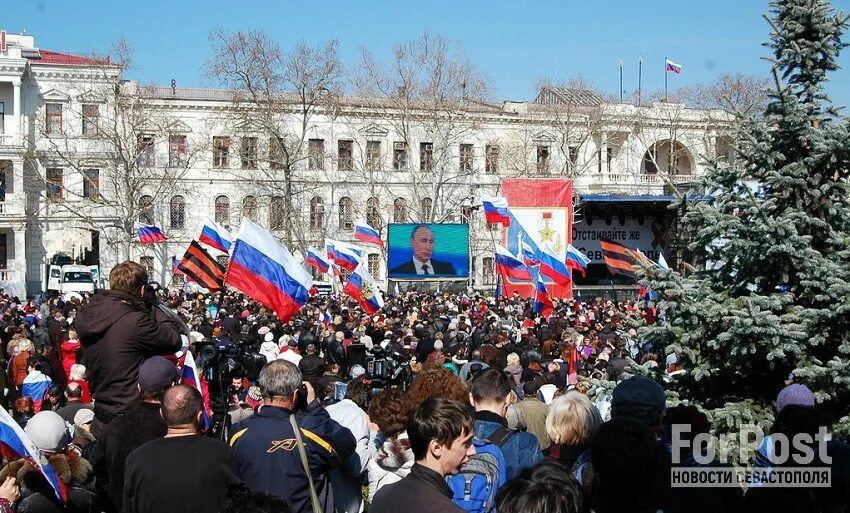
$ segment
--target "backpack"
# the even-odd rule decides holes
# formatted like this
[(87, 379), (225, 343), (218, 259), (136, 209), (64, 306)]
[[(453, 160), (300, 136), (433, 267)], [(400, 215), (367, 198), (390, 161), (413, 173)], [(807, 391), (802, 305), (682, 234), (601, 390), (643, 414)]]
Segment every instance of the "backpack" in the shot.
[(504, 427), (500, 427), (484, 440), (474, 438), (472, 442), (476, 449), (476, 454), (467, 461), (456, 475), (447, 478), (447, 482), (453, 493), (453, 502), (469, 513), (489, 513), (495, 510), (495, 500), (498, 490), (506, 481), (506, 463), (501, 447), (515, 431)]

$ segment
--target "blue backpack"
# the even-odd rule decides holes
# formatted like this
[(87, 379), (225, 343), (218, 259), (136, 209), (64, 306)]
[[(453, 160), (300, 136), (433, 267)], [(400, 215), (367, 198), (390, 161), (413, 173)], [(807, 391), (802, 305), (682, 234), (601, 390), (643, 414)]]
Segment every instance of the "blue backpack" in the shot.
[(501, 447), (515, 431), (504, 427), (500, 427), (484, 440), (474, 438), (472, 442), (476, 449), (476, 454), (470, 458), (468, 462), (462, 466), (458, 474), (447, 478), (447, 482), (453, 493), (453, 502), (469, 513), (489, 513), (495, 510), (495, 500), (497, 492), (506, 481), (506, 463)]

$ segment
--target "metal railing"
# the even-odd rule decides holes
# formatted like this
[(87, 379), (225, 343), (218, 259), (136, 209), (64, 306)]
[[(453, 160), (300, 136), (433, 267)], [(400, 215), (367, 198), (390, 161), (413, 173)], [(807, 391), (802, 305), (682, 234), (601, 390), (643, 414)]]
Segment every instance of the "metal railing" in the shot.
[(662, 185), (666, 184), (668, 179), (675, 184), (692, 182), (698, 179), (693, 175), (670, 175), (654, 174), (632, 173), (594, 173), (583, 176), (591, 184), (625, 184), (648, 185)]
[(0, 270), (0, 282), (8, 282), (17, 280), (17, 271), (11, 270)]

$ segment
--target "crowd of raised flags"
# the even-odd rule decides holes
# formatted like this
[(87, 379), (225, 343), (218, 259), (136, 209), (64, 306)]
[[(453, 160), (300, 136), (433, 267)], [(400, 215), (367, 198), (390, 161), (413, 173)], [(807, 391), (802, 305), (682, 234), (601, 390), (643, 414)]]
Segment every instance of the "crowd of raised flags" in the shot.
[[(313, 289), (311, 275), (288, 249), (279, 243), (271, 233), (247, 219), (243, 219), (238, 233), (235, 237), (224, 227), (214, 222), (205, 223), (197, 240), (192, 241), (181, 259), (175, 262), (173, 270), (212, 292), (230, 285), (272, 309), (284, 320), (291, 318), (306, 302)], [(517, 221), (505, 197), (483, 197), (481, 203), (487, 222), (508, 227), (515, 223), (520, 228), (516, 255), (497, 243), (494, 249), (495, 274), (497, 278), (497, 294), (501, 293), (504, 280), (530, 285), (537, 311), (547, 317), (553, 306), (546, 284), (565, 285), (570, 284), (574, 270), (584, 276), (590, 259), (570, 243), (560, 255), (551, 245), (532, 236)], [(335, 284), (340, 279), (340, 289), (359, 302), (366, 312), (374, 313), (383, 307), (383, 298), (374, 278), (369, 272), (364, 262), (365, 249), (352, 243), (326, 238), (324, 250), (311, 247), (305, 252), (304, 263), (330, 275)], [(669, 269), (662, 256), (656, 264), (640, 252), (612, 241), (600, 241), (605, 263), (611, 273), (637, 277), (637, 269), (650, 266)], [(354, 227), (352, 238), (360, 242), (384, 248), (380, 231), (359, 220)], [(144, 244), (162, 242), (167, 238), (157, 226), (140, 226), (138, 230), (139, 241)], [(203, 248), (202, 244), (229, 255), (226, 269)], [(350, 273), (343, 285), (341, 268)]]

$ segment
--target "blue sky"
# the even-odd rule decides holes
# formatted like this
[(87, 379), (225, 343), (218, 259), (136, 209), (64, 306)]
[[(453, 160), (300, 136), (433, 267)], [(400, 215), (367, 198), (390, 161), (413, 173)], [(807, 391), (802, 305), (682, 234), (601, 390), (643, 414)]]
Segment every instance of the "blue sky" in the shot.
[[(488, 75), (494, 99), (533, 100), (535, 82), (540, 75), (565, 79), (573, 75), (583, 74), (604, 91), (614, 94), (618, 89), (618, 60), (624, 59), (624, 89), (632, 90), (637, 88), (637, 61), (643, 57), (643, 91), (663, 90), (663, 61), (666, 56), (685, 66), (680, 76), (670, 76), (670, 88), (713, 80), (723, 72), (768, 73), (769, 66), (759, 58), (768, 54), (761, 44), (768, 38), (768, 26), (761, 16), (769, 4), (760, 0), (559, 0), (511, 1), (431, 0), (427, 2), (328, 0), (322, 2), (187, 0), (130, 2), (125, 0), (79, 0), (72, 2), (56, 0), (0, 0), (0, 29), (34, 35), (40, 48), (76, 53), (108, 50), (110, 42), (122, 35), (135, 43), (137, 68), (128, 76), (144, 83), (168, 84), (173, 77), (179, 86), (204, 86), (203, 64), (210, 55), (208, 31), (219, 26), (227, 31), (261, 29), (286, 47), (300, 40), (315, 43), (338, 38), (344, 62), (356, 64), (359, 48), (364, 46), (383, 57), (388, 55), (393, 44), (415, 38), (426, 29), (461, 43), (473, 61)], [(839, 59), (843, 69), (833, 75), (829, 90), (836, 104), (850, 105), (850, 47)], [(850, 0), (834, 0), (835, 7), (850, 12)]]

